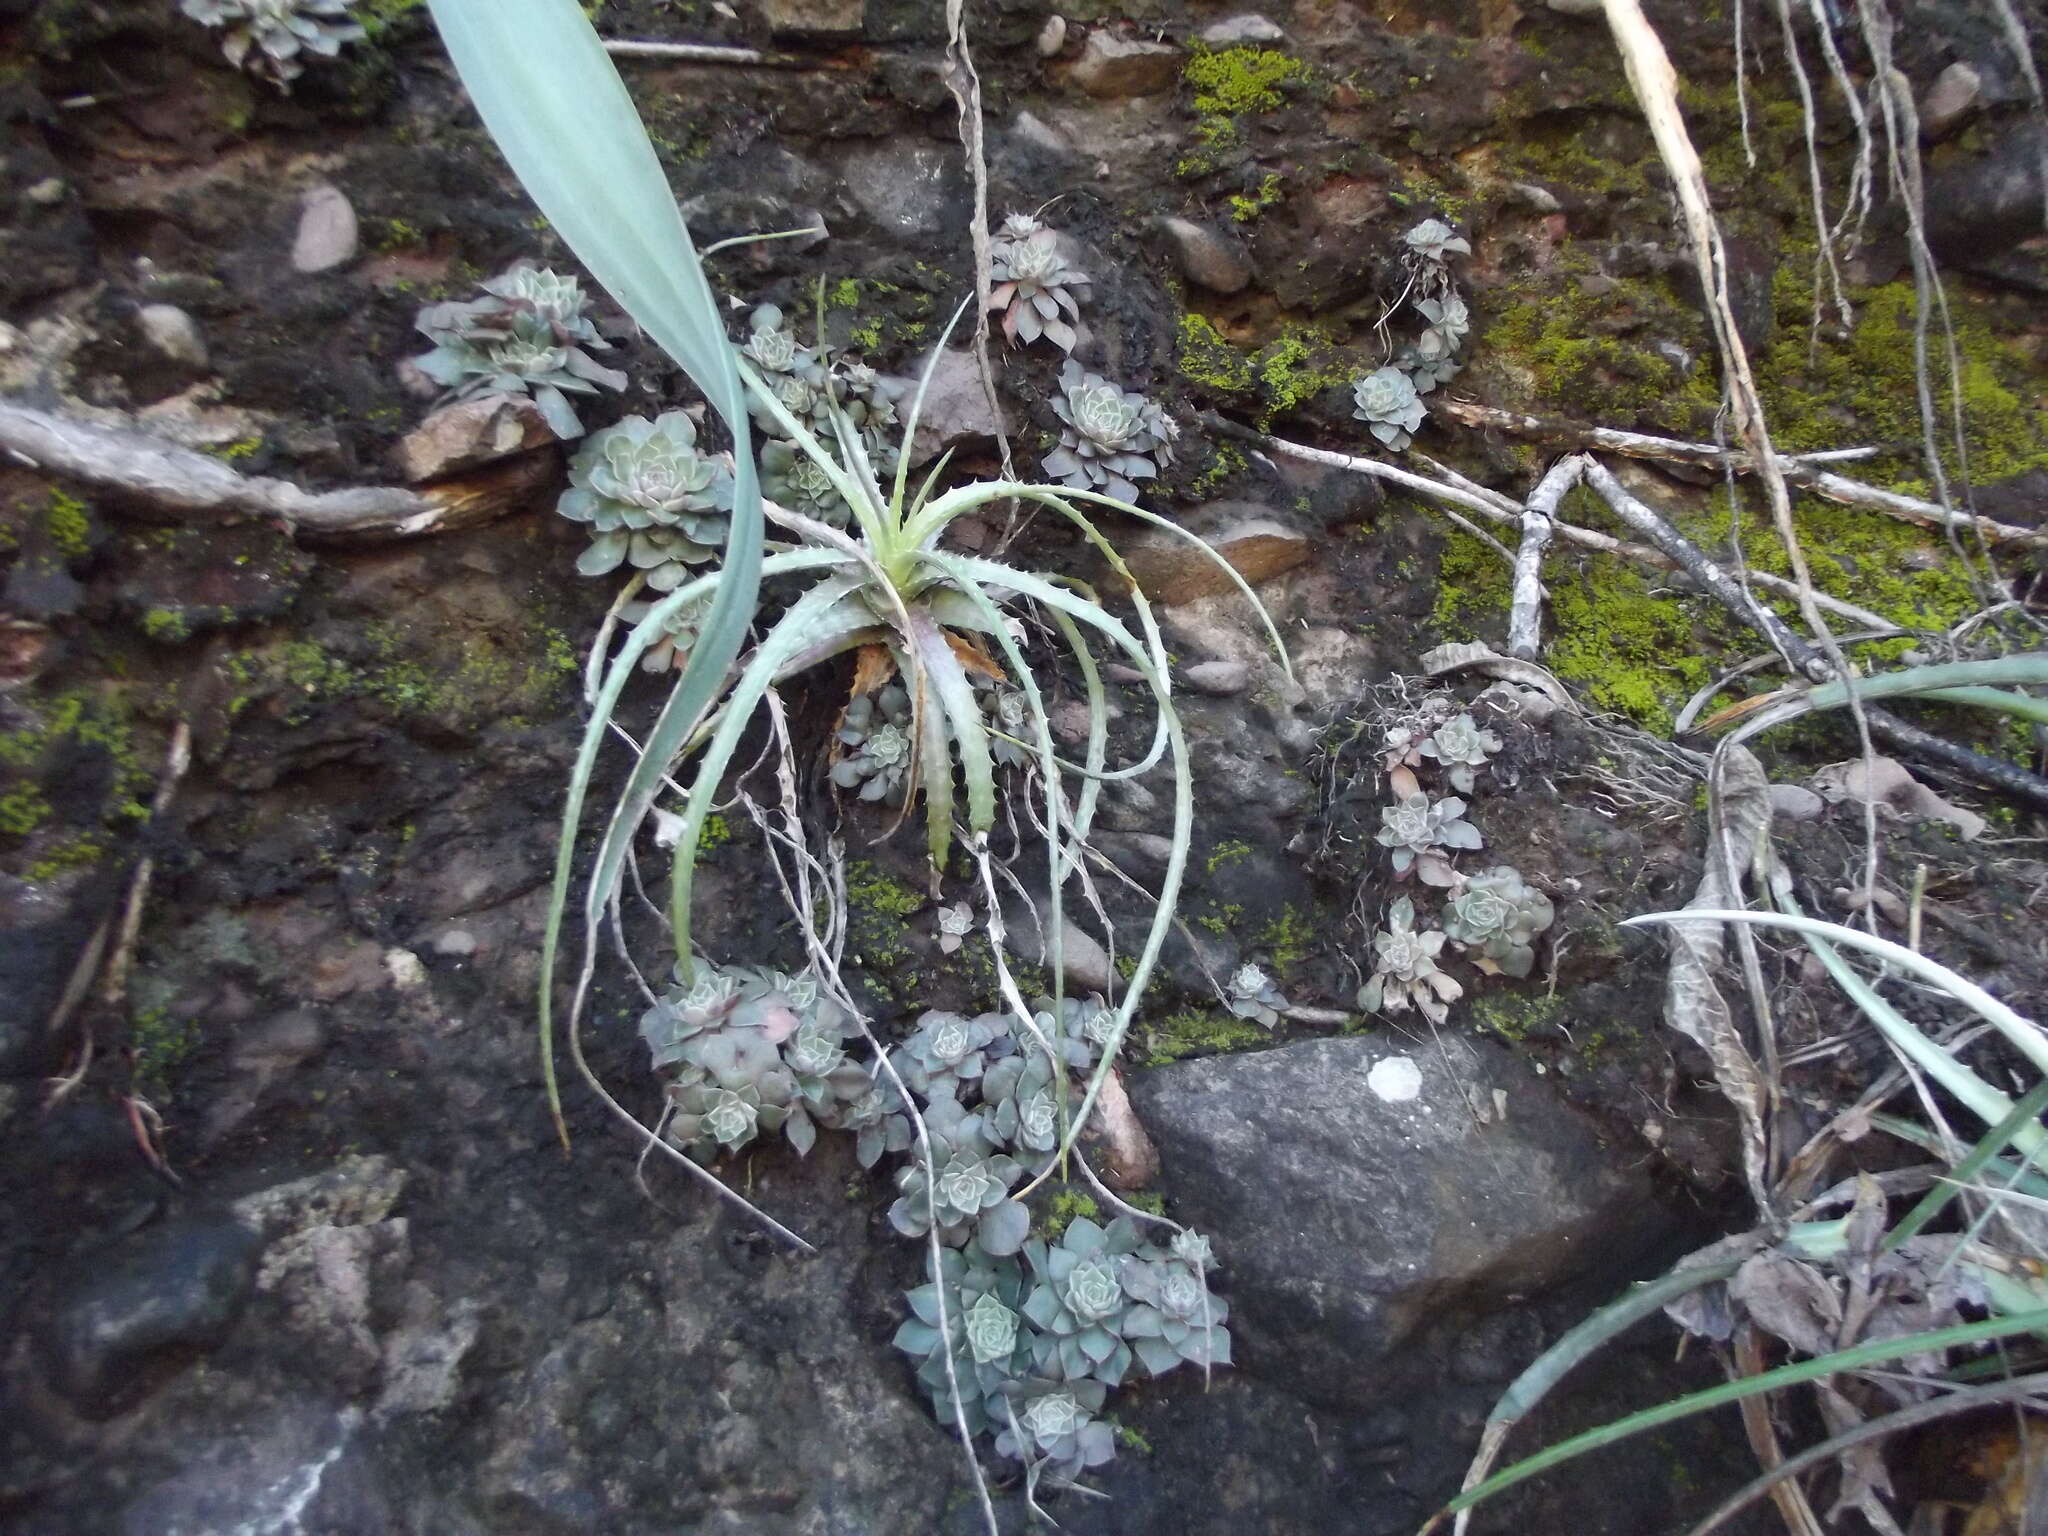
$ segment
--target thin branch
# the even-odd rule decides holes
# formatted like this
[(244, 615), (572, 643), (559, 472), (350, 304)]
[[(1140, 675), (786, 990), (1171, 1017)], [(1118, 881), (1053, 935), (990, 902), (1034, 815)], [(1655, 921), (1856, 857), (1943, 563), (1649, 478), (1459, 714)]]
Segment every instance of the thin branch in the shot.
[(822, 70), (839, 67), (828, 62), (784, 54), (772, 54), (753, 49), (732, 46), (628, 40), (607, 40), (604, 44), (606, 51), (615, 58), (660, 60), (669, 62), (732, 66)]
[(1584, 455), (1572, 455), (1558, 461), (1544, 476), (1521, 510), (1522, 537), (1515, 563), (1507, 642), (1509, 657), (1534, 662), (1540, 652), (1542, 587), (1540, 562), (1555, 533), (1555, 516), (1562, 498), (1583, 477), (1590, 462)]
[[(1498, 429), (1554, 446), (1598, 450), (1628, 457), (1753, 472), (1756, 460), (1747, 452), (1701, 443), (1589, 425), (1566, 419), (1505, 410), (1468, 401), (1441, 398), (1432, 403), (1438, 413), (1469, 426)], [(1872, 508), (1903, 521), (1934, 528), (1977, 528), (1993, 545), (2048, 547), (2048, 531), (1978, 517), (1925, 500), (1870, 485), (1817, 467), (1850, 454), (1865, 456), (1874, 450), (1858, 449), (1842, 452), (1775, 456), (1784, 478), (1829, 500)]]
[(136, 432), (84, 422), (0, 399), (0, 452), (32, 470), (62, 477), (163, 511), (280, 519), (298, 539), (311, 542), (372, 543), (409, 539), (476, 526), (532, 504), (535, 493), (558, 473), (552, 454), (527, 454), (451, 482), (419, 488), (364, 487), (312, 493), (288, 481), (244, 475), (217, 458)]

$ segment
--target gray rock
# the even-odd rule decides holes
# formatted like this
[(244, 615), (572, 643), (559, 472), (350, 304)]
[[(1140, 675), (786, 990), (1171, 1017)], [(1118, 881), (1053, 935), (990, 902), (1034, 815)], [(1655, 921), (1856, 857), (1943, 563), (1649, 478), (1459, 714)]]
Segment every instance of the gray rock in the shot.
[[(972, 352), (949, 350), (940, 353), (933, 364), (920, 413), (911, 458), (913, 465), (925, 463), (947, 449), (964, 442), (993, 441), (999, 430), (1008, 431), (1008, 424), (991, 412), (977, 363)], [(900, 381), (899, 410), (906, 414), (916, 394), (919, 379), (914, 376)]]
[(1769, 788), (1769, 798), (1774, 814), (1794, 822), (1814, 821), (1824, 813), (1826, 803), (1819, 794), (1803, 786), (1790, 784), (1772, 784)]
[(1528, 211), (1541, 215), (1555, 214), (1562, 211), (1562, 205), (1556, 196), (1547, 189), (1535, 183), (1521, 182), (1512, 184), (1510, 189), (1515, 201)]
[(1042, 58), (1051, 58), (1060, 53), (1066, 44), (1069, 28), (1065, 19), (1057, 14), (1048, 17), (1035, 39), (1036, 50)]
[[(1385, 1393), (1385, 1368), (1430, 1327), (1456, 1329), (1544, 1289), (1627, 1262), (1634, 1245), (1656, 1237), (1647, 1182), (1604, 1151), (1595, 1133), (1504, 1050), (1444, 1031), (1416, 1048), (1393, 1040), (1341, 1039), (1185, 1063), (1133, 1075), (1132, 1099), (1160, 1150), (1178, 1216), (1214, 1236), (1229, 1285), (1241, 1368), (1328, 1404), (1363, 1404)], [(1495, 1089), (1506, 1091), (1506, 1115), (1495, 1113)]]
[(1241, 291), (1250, 283), (1253, 273), (1250, 261), (1242, 247), (1209, 225), (1180, 217), (1169, 217), (1162, 221), (1161, 227), (1172, 240), (1183, 274), (1191, 281), (1220, 294), (1233, 294)]
[(323, 184), (310, 190), (304, 197), (291, 255), (293, 269), (307, 275), (331, 270), (352, 260), (359, 250), (360, 236), (357, 216), (347, 196), (332, 184)]
[(419, 484), (556, 442), (556, 436), (532, 400), (523, 396), (493, 395), (455, 403), (433, 412), (398, 443), (392, 452), (395, 464), (408, 481)]
[(860, 147), (847, 155), (843, 167), (846, 190), (863, 211), (888, 233), (902, 238), (936, 235), (962, 223), (967, 194), (964, 174), (957, 163), (957, 153), (937, 145), (898, 140)]
[[(1077, 924), (1071, 906), (1066, 912), (1061, 947), (1061, 967), (1068, 986), (1081, 992), (1109, 992), (1115, 980), (1109, 956), (1100, 942)], [(1029, 964), (1045, 965), (1049, 959), (1036, 916), (1020, 903), (1005, 909), (1005, 947)]]
[(1214, 697), (1227, 697), (1243, 692), (1250, 682), (1250, 670), (1246, 663), (1240, 661), (1217, 660), (1195, 664), (1183, 670), (1182, 677), (1189, 687), (1200, 693)]
[(763, 0), (762, 12), (774, 36), (795, 39), (838, 39), (858, 36), (863, 31), (865, 0)]
[(1080, 57), (1072, 69), (1072, 82), (1089, 95), (1102, 99), (1120, 99), (1155, 94), (1173, 89), (1178, 82), (1182, 60), (1180, 50), (1169, 44), (1121, 38), (1100, 27), (1090, 30)]
[(169, 304), (150, 304), (136, 311), (136, 324), (148, 345), (167, 360), (198, 370), (205, 370), (209, 364), (208, 350), (197, 322), (184, 310)]
[(1556, 13), (1575, 18), (1600, 18), (1604, 13), (1604, 0), (1543, 0), (1548, 8)]
[(1918, 112), (1922, 135), (1933, 142), (1947, 137), (1981, 106), (1983, 94), (1982, 77), (1970, 64), (1958, 61), (1945, 68), (1932, 84), (1919, 103)]
[[(1236, 588), (1218, 564), (1182, 539), (1154, 530), (1133, 538), (1122, 552), (1133, 577), (1153, 601), (1170, 606)], [(1254, 585), (1292, 569), (1308, 559), (1309, 539), (1267, 516), (1247, 515), (1240, 518), (1213, 517), (1217, 531), (1202, 533), (1212, 550), (1247, 582)], [(1246, 503), (1249, 513), (1265, 510)]]
[(1204, 42), (1216, 47), (1228, 47), (1241, 44), (1278, 42), (1287, 36), (1283, 28), (1265, 16), (1255, 13), (1243, 13), (1212, 24), (1202, 30), (1201, 37)]
[(250, 1295), (262, 1241), (256, 1232), (224, 1213), (209, 1213), (174, 1219), (149, 1228), (108, 1248), (82, 1255), (54, 1288), (54, 1310), (35, 1328), (35, 1343), (49, 1386), (85, 1419), (103, 1420), (130, 1409), (226, 1340)]

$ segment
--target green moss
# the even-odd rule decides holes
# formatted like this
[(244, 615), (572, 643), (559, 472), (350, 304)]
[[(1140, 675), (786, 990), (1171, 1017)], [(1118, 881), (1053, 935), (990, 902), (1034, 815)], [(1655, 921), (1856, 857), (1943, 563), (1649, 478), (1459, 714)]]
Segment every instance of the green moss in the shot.
[(44, 823), (51, 814), (51, 806), (34, 786), (23, 786), (0, 798), (0, 834), (16, 837), (26, 836)]
[(1282, 915), (1266, 926), (1258, 935), (1257, 942), (1269, 955), (1275, 968), (1284, 976), (1309, 955), (1315, 945), (1317, 934), (1316, 926), (1292, 904), (1283, 906)]
[(86, 503), (59, 490), (52, 490), (46, 502), (45, 515), (45, 530), (51, 547), (65, 559), (79, 559), (91, 552), (91, 519)]
[(706, 817), (701, 829), (699, 846), (701, 854), (707, 854), (731, 841), (732, 833), (728, 819), (721, 814), (711, 813)]
[[(1510, 286), (1504, 305), (1495, 301), (1478, 338), (1476, 358), (1485, 367), (1507, 373), (1515, 390), (1580, 419), (1607, 425), (1643, 424), (1690, 437), (1709, 431), (1720, 400), (1702, 320), (1661, 282), (1630, 279), (1597, 296), (1586, 294), (1566, 272), (1564, 280), (1532, 281)], [(1651, 343), (1660, 341), (1679, 345), (1696, 360), (1689, 372)]]
[[(1773, 288), (1778, 338), (1760, 360), (1756, 375), (1775, 442), (1793, 452), (1874, 441), (1892, 450), (1887, 457), (1858, 466), (1857, 475), (1903, 489), (1922, 488), (1926, 467), (1917, 448), (1922, 439), (1914, 364), (1914, 294), (1910, 283), (1901, 282), (1851, 294), (1857, 317), (1850, 335), (1838, 340), (1824, 333), (1818, 349), (1809, 349), (1812, 296), (1810, 255), (1794, 251), (1780, 264)], [(2048, 445), (2037, 410), (2020, 391), (2035, 392), (2034, 371), (2018, 327), (2000, 306), (1957, 289), (1949, 295), (1958, 348), (1970, 476), (1977, 484), (2048, 466)], [(1950, 376), (1937, 315), (1930, 322), (1928, 344), (1930, 375), (1938, 421), (1936, 436), (1948, 474), (1959, 475), (1950, 423)]]
[(1143, 1455), (1151, 1455), (1154, 1449), (1149, 1439), (1133, 1427), (1124, 1424), (1111, 1414), (1106, 1420), (1112, 1427), (1119, 1445)]
[(1513, 1043), (1523, 1042), (1531, 1030), (1555, 1024), (1565, 1014), (1565, 1005), (1561, 999), (1548, 995), (1505, 992), (1483, 992), (1470, 1003), (1469, 1016), (1475, 1027), (1492, 1032)]
[(1201, 465), (1186, 481), (1186, 495), (1198, 499), (1208, 497), (1249, 464), (1244, 454), (1233, 442), (1212, 440), (1204, 443), (1205, 455)]
[(866, 861), (852, 861), (847, 867), (848, 955), (868, 973), (870, 980), (885, 987), (901, 1001), (909, 1000), (912, 982), (903, 969), (915, 957), (903, 941), (904, 922), (927, 903), (920, 893)]
[(194, 1053), (201, 1043), (201, 1030), (196, 1020), (174, 1017), (164, 1005), (137, 1009), (134, 1016), (131, 1034), (133, 1077), (137, 1090), (150, 1099), (167, 1098), (170, 1074)]
[(1076, 1217), (1097, 1220), (1101, 1214), (1097, 1202), (1085, 1192), (1061, 1188), (1051, 1196), (1039, 1225), (1041, 1234), (1049, 1241), (1056, 1241)]
[(32, 883), (44, 883), (74, 870), (89, 867), (104, 857), (108, 850), (102, 840), (87, 834), (74, 834), (60, 839), (26, 869), (25, 878)]
[(1251, 360), (1264, 410), (1263, 419), (1268, 424), (1328, 390), (1350, 383), (1354, 371), (1349, 361), (1337, 353), (1329, 337), (1315, 328), (1291, 328), (1259, 350)]
[(1267, 210), (1284, 200), (1284, 183), (1281, 174), (1275, 172), (1266, 174), (1256, 189), (1249, 195), (1233, 195), (1229, 200), (1233, 222), (1250, 223)]
[(1311, 79), (1310, 67), (1303, 61), (1276, 50), (1243, 46), (1214, 51), (1197, 42), (1183, 71), (1183, 80), (1193, 89), (1195, 110), (1203, 114), (1231, 116), (1276, 110), (1284, 103), (1283, 90)]
[(1221, 869), (1249, 858), (1254, 850), (1249, 843), (1241, 840), (1226, 840), (1217, 844), (1211, 852), (1205, 864), (1205, 871), (1212, 875)]
[(231, 463), (253, 457), (263, 447), (262, 435), (250, 435), (225, 444), (210, 446), (205, 450), (213, 456)]
[(181, 610), (157, 607), (145, 611), (142, 620), (143, 633), (157, 643), (176, 644), (188, 638), (191, 632), (191, 622)]
[(1189, 1009), (1169, 1016), (1146, 1027), (1144, 1047), (1146, 1065), (1159, 1066), (1191, 1057), (1219, 1054), (1258, 1046), (1269, 1042), (1269, 1034), (1256, 1023), (1224, 1013), (1201, 1009)]
[(1257, 381), (1246, 355), (1226, 339), (1210, 319), (1198, 313), (1188, 312), (1180, 316), (1176, 349), (1176, 365), (1182, 376), (1193, 383), (1222, 395), (1248, 395), (1256, 389)]
[(1155, 1192), (1135, 1192), (1124, 1196), (1126, 1202), (1140, 1210), (1156, 1216), (1164, 1216), (1166, 1211), (1165, 1199)]

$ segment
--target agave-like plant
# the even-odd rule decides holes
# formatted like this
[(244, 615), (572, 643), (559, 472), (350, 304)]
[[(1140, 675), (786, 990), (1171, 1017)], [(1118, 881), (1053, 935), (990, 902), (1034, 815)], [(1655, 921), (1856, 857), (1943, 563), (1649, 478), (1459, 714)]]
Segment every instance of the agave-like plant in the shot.
[(361, 40), (367, 33), (351, 17), (349, 0), (180, 0), (183, 14), (208, 26), (225, 28), (221, 50), (230, 63), (269, 80), (288, 93), (290, 82), (303, 74), (305, 56), (334, 58), (344, 43)]
[(1002, 328), (1009, 341), (1035, 342), (1042, 335), (1065, 352), (1071, 352), (1079, 339), (1071, 321), (1078, 320), (1078, 301), (1087, 298), (1091, 284), (1086, 274), (1068, 264), (1062, 252), (1059, 235), (1029, 215), (1012, 214), (1006, 219), (991, 248), (993, 286), (988, 306), (1003, 312)]
[[(651, 143), (615, 67), (577, 0), (429, 0), (452, 63), (508, 164), (590, 275), (693, 380), (733, 438), (733, 490), (724, 561), (654, 600), (593, 675), (587, 724), (569, 782), (537, 977), (543, 1069), (558, 1131), (563, 1127), (553, 1053), (557, 967), (578, 870), (583, 812), (622, 697), (675, 614), (707, 601), (693, 647), (654, 723), (638, 735), (622, 792), (597, 829), (591, 867), (580, 888), (581, 960), (567, 1013), (569, 1053), (584, 1078), (644, 1144), (647, 1131), (606, 1092), (581, 1052), (580, 1028), (607, 923), (618, 915), (636, 837), (673, 781), (689, 790), (673, 844), (668, 895), (669, 940), (686, 984), (694, 982), (692, 900), (698, 852), (721, 785), (773, 687), (867, 646), (886, 656), (909, 703), (917, 796), (933, 870), (946, 869), (960, 822), (979, 856), (998, 815), (994, 757), (965, 654), (990, 656), (1025, 695), (1045, 826), (1053, 830), (1039, 915), (1056, 977), (1068, 878), (1092, 829), (1102, 786), (1171, 763), (1172, 843), (1157, 903), (1116, 1007), (1116, 1020), (1048, 1168), (1071, 1151), (1160, 960), (1185, 870), (1193, 823), (1189, 750), (1172, 699), (1167, 652), (1150, 607), (1092, 515), (1107, 507), (1213, 551), (1170, 521), (1096, 488), (993, 479), (941, 489), (938, 470), (911, 486), (906, 452), (882, 471), (848, 410), (828, 389), (823, 429), (788, 409), (759, 367), (734, 349)], [(965, 1229), (991, 1254), (1020, 1243), (1029, 1224), (1008, 1158), (964, 1134), (931, 1161), (917, 1160), (891, 1218)], [(955, 521), (1015, 500), (1045, 509), (1072, 526), (1130, 589), (1134, 625), (1057, 577), (943, 546)], [(845, 531), (760, 498), (751, 406), (825, 475), (850, 510)], [(1088, 692), (1089, 731), (1072, 764), (1057, 753), (1034, 668), (1012, 626), (1029, 613), (1051, 624)], [(1111, 765), (1098, 651), (1134, 669), (1156, 705), (1150, 747), (1132, 762)], [(909, 1112), (875, 1087), (847, 1105), (844, 1122), (886, 1145), (898, 1140), (893, 1117)], [(1066, 1433), (1029, 1431), (1048, 1455), (1072, 1456), (1083, 1443), (1071, 1422)], [(787, 545), (765, 552), (764, 513), (778, 523)], [(913, 440), (924, 382), (907, 410), (901, 441)], [(759, 613), (763, 579), (779, 585), (775, 609)], [(1217, 566), (1256, 605), (1251, 588), (1220, 558)], [(744, 1205), (738, 1193), (710, 1179), (719, 1196)], [(1113, 476), (1117, 491), (1135, 494), (1128, 475)]]

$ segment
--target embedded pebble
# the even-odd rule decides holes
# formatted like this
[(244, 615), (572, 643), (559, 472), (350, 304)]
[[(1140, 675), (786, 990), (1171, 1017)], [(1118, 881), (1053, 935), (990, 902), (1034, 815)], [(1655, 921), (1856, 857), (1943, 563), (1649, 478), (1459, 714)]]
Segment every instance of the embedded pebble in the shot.
[(1196, 692), (1214, 697), (1228, 697), (1242, 692), (1249, 685), (1250, 675), (1248, 666), (1241, 661), (1217, 660), (1200, 663), (1186, 668), (1182, 675), (1186, 683)]
[(310, 190), (303, 200), (291, 257), (293, 268), (304, 275), (330, 270), (351, 260), (359, 250), (360, 236), (358, 219), (348, 198), (335, 185), (323, 184)]
[(1056, 14), (1047, 18), (1036, 39), (1036, 48), (1041, 57), (1050, 58), (1058, 54), (1065, 45), (1068, 33), (1068, 24), (1064, 18)]
[(1201, 32), (1203, 42), (1216, 47), (1228, 47), (1241, 44), (1278, 42), (1287, 36), (1280, 26), (1265, 16), (1255, 13), (1243, 13), (1212, 24)]
[(167, 359), (197, 369), (205, 369), (209, 362), (208, 350), (197, 323), (186, 311), (169, 304), (154, 304), (141, 307), (136, 314), (136, 323), (148, 344)]
[(1367, 1086), (1382, 1102), (1403, 1103), (1412, 1101), (1419, 1097), (1422, 1085), (1422, 1074), (1415, 1062), (1407, 1056), (1391, 1056), (1376, 1062), (1367, 1074)]

